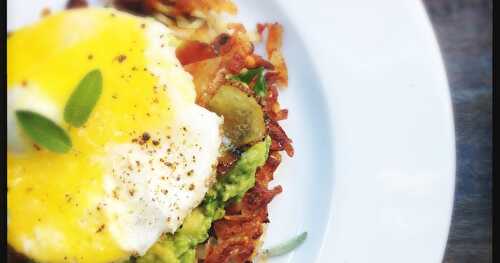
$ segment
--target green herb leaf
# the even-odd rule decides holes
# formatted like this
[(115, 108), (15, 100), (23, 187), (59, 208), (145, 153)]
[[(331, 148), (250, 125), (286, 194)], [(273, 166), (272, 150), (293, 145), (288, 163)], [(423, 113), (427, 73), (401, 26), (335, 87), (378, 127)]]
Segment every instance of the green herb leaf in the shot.
[(254, 78), (256, 76), (262, 73), (263, 71), (263, 67), (258, 67), (260, 68), (253, 69), (249, 69), (243, 73), (240, 74), (235, 76), (235, 79), (243, 82), (247, 84), (249, 84)]
[(257, 96), (261, 96), (262, 97), (266, 95), (267, 90), (264, 75), (262, 70), (258, 75), (257, 78), (257, 80), (254, 87), (253, 88)]
[(102, 92), (102, 76), (100, 70), (93, 70), (86, 75), (80, 82), (76, 88), (71, 95), (69, 99), (66, 104), (64, 111), (64, 120), (68, 123), (75, 127), (79, 127), (83, 125), (88, 119), (100, 96)]
[(233, 77), (234, 80), (238, 80), (247, 84), (249, 84), (256, 76), (257, 78), (255, 85), (253, 89), (257, 96), (265, 96), (267, 91), (264, 75), (264, 67), (260, 67), (255, 69), (250, 69), (245, 72), (240, 74)]
[(289, 240), (269, 249), (265, 249), (262, 254), (265, 256), (269, 257), (273, 257), (283, 255), (293, 250), (303, 243), (307, 237), (307, 232), (303, 232), (303, 233)]
[(66, 153), (71, 149), (72, 145), (70, 138), (66, 131), (51, 120), (35, 112), (23, 110), (16, 111), (16, 116), (21, 126), (26, 133), (36, 144), (56, 153)]

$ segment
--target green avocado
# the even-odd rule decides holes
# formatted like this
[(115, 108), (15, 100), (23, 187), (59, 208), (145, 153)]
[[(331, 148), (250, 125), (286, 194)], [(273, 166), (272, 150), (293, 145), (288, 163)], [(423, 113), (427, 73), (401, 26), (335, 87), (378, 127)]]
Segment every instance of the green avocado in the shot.
[(268, 136), (264, 141), (256, 144), (243, 153), (240, 159), (235, 165), (227, 174), (214, 184), (212, 188), (208, 192), (202, 204), (205, 210), (205, 214), (215, 220), (220, 219), (224, 214), (224, 208), (228, 201), (241, 199), (246, 192), (255, 185), (255, 175), (257, 168), (263, 165), (266, 161), (268, 156), (271, 139)]
[(208, 237), (208, 232), (211, 226), (212, 222), (223, 217), (225, 212), (224, 208), (226, 204), (232, 200), (236, 200), (241, 199), (246, 192), (255, 185), (255, 175), (257, 168), (263, 165), (267, 161), (271, 140), (267, 136), (264, 141), (255, 144), (242, 154), (241, 157), (232, 169), (223, 177), (212, 186), (201, 205), (192, 211), (186, 218), (182, 226), (173, 234), (168, 234), (161, 237), (159, 241), (148, 250), (148, 252), (144, 255), (128, 262), (148, 263), (194, 263), (196, 258), (196, 253), (195, 249), (197, 245), (205, 241)]

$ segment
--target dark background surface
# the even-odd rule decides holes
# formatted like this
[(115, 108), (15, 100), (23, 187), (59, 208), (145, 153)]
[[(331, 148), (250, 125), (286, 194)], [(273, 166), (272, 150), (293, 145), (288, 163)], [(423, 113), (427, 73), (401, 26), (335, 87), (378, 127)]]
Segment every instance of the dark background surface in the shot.
[(491, 229), (492, 219), (492, 96), (492, 5), (490, 0), (424, 0), (438, 39), (447, 71), (454, 111), (457, 154), (457, 168), (455, 200), (452, 223), (444, 260), (445, 263), (481, 263), (492, 262)]

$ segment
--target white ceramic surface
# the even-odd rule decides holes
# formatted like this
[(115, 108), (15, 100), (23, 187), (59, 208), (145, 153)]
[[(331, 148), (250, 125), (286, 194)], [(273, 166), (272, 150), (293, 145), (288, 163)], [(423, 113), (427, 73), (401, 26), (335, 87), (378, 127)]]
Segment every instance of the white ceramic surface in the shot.
[[(290, 87), (281, 93), (281, 104), (290, 109), (290, 117), (283, 125), (293, 140), (296, 153), (293, 159), (285, 158), (276, 175), (275, 184), (283, 185), (284, 191), (270, 205), (270, 222), (266, 236), (265, 246), (275, 244), (304, 231), (309, 231), (309, 237), (303, 246), (289, 254), (268, 261), (274, 263), (294, 262), (375, 263), (426, 263), (441, 262), (447, 238), (453, 202), (455, 167), (454, 128), (448, 86), (438, 46), (423, 5), (417, 0), (366, 0), (252, 1), (238, 0), (240, 11), (239, 18), (251, 28), (257, 22), (281, 22), (285, 28), (284, 52), (288, 63), (290, 79)], [(49, 6), (54, 11), (64, 6), (65, 0), (8, 0), (8, 31), (38, 19), (42, 7)]]

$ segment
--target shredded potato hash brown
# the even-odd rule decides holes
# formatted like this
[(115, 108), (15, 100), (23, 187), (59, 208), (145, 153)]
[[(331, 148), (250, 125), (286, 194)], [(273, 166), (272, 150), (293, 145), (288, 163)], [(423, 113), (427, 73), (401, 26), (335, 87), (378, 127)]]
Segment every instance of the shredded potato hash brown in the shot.
[[(278, 104), (279, 87), (285, 87), (288, 83), (288, 77), (286, 65), (281, 52), (283, 27), (276, 23), (263, 25), (268, 29), (269, 35), (266, 45), (269, 61), (254, 53), (254, 46), (250, 41), (243, 26), (233, 26), (233, 34), (222, 33), (210, 43), (205, 43), (197, 41), (188, 41), (178, 49), (177, 54), (186, 70), (192, 74), (197, 91), (197, 103), (204, 106), (221, 85), (228, 84), (235, 86), (253, 96), (252, 89), (229, 80), (226, 76), (239, 73), (244, 69), (263, 67), (268, 70), (265, 76), (267, 91), (267, 96), (258, 100), (266, 116), (266, 124), (267, 132), (272, 140), (270, 155), (265, 165), (258, 170), (256, 176), (256, 185), (245, 194), (241, 202), (233, 204), (226, 208), (226, 216), (213, 224), (212, 242), (207, 242), (204, 249), (204, 263), (249, 262), (255, 255), (265, 224), (269, 222), (267, 206), (277, 194), (282, 192), (281, 186), (269, 189), (268, 184), (273, 178), (274, 172), (281, 162), (281, 151), (285, 151), (289, 156), (293, 156), (294, 151), (290, 140), (278, 122), (287, 118), (289, 112)], [(230, 154), (220, 158), (218, 168), (218, 174), (223, 175), (238, 158)], [(256, 84), (251, 82), (250, 87)]]

